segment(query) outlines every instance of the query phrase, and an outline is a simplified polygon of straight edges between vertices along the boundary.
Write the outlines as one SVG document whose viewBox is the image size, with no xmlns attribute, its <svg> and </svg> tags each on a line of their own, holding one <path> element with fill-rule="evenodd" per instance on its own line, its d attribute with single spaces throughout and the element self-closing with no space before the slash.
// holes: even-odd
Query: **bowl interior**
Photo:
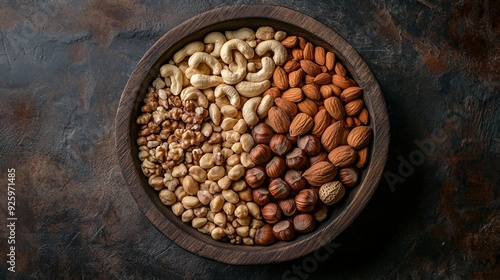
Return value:
<svg viewBox="0 0 500 280">
<path fill-rule="evenodd" d="M 116 139 L 117 153 L 124 177 L 133 195 L 142 211 L 155 226 L 170 239 L 183 248 L 200 256 L 231 264 L 253 264 L 285 261 L 304 255 L 326 244 L 346 228 L 365 206 L 378 184 L 386 161 L 388 142 L 388 117 L 380 89 L 372 73 L 352 47 L 330 28 L 303 14 L 281 7 L 262 5 L 255 6 L 233 6 L 212 10 L 186 21 L 163 36 L 143 57 L 130 77 L 122 96 L 116 118 Z M 301 235 L 292 242 L 278 242 L 270 246 L 255 246 L 235 245 L 213 240 L 210 236 L 201 233 L 176 217 L 168 207 L 161 203 L 157 192 L 148 185 L 147 177 L 143 175 L 137 155 L 139 151 L 136 142 L 138 129 L 135 120 L 139 113 L 142 101 L 152 81 L 157 77 L 160 67 L 168 61 L 178 49 L 190 42 L 203 39 L 206 34 L 213 31 L 235 30 L 244 27 L 255 29 L 269 24 L 276 30 L 282 30 L 291 35 L 302 36 L 315 45 L 324 47 L 328 51 L 332 51 L 364 90 L 364 100 L 370 115 L 370 126 L 373 132 L 369 163 L 362 173 L 360 184 L 349 192 L 343 200 L 334 208 L 327 220 L 323 221 L 315 231 L 309 234 Z"/>
</svg>

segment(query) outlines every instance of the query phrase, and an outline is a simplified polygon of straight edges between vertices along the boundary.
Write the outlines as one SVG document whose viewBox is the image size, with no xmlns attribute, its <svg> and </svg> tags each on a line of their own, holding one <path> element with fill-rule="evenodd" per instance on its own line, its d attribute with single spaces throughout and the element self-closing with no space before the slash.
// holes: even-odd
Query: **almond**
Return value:
<svg viewBox="0 0 500 280">
<path fill-rule="evenodd" d="M 328 84 L 328 86 L 332 89 L 335 96 L 340 97 L 342 90 L 341 88 L 333 84 Z"/>
<path fill-rule="evenodd" d="M 321 47 L 316 47 L 314 51 L 314 61 L 319 65 L 325 65 L 326 56 L 325 49 Z"/>
<path fill-rule="evenodd" d="M 269 124 L 273 129 L 275 132 L 280 133 L 287 133 L 290 127 L 290 120 L 288 116 L 285 111 L 280 108 L 276 106 L 272 106 L 268 112 Z"/>
<path fill-rule="evenodd" d="M 303 94 L 301 89 L 299 88 L 290 88 L 284 92 L 283 93 L 281 97 L 282 98 L 292 102 L 300 102 L 303 98 Z"/>
<path fill-rule="evenodd" d="M 279 88 L 275 87 L 270 87 L 270 88 L 266 90 L 263 94 L 263 96 L 269 95 L 273 97 L 273 99 L 279 98 L 281 95 L 281 90 Z"/>
<path fill-rule="evenodd" d="M 367 126 L 357 126 L 350 131 L 348 136 L 347 139 L 347 144 L 353 148 L 355 149 L 359 149 L 363 148 L 368 145 L 371 140 L 371 128 Z"/>
<path fill-rule="evenodd" d="M 294 71 L 289 74 L 289 86 L 292 87 L 297 87 L 301 84 L 304 73 L 305 72 L 301 69 L 299 69 Z"/>
<path fill-rule="evenodd" d="M 320 88 L 320 93 L 322 98 L 325 99 L 326 99 L 333 96 L 334 94 L 332 87 L 331 87 L 328 85 L 322 85 Z"/>
<path fill-rule="evenodd" d="M 304 113 L 312 117 L 313 117 L 317 114 L 318 110 L 318 107 L 315 102 L 310 99 L 306 98 L 305 99 L 298 103 L 297 106 L 300 112 Z"/>
<path fill-rule="evenodd" d="M 362 124 L 367 125 L 369 122 L 369 114 L 367 108 L 363 108 L 359 114 L 358 117 Z"/>
<path fill-rule="evenodd" d="M 358 159 L 355 165 L 356 167 L 360 168 L 364 167 L 368 159 L 369 148 L 367 147 L 365 147 L 359 150 L 358 151 Z"/>
<path fill-rule="evenodd" d="M 303 51 L 303 59 L 308 60 L 314 60 L 315 56 L 315 51 L 314 47 L 312 43 L 309 42 L 304 46 Z"/>
<path fill-rule="evenodd" d="M 320 161 L 312 166 L 306 170 L 302 176 L 307 180 L 310 185 L 315 186 L 320 186 L 324 184 L 333 180 L 336 176 L 337 170 L 333 164 L 324 161 Z"/>
<path fill-rule="evenodd" d="M 302 60 L 303 58 L 303 50 L 301 49 L 296 48 L 292 50 L 292 55 L 293 59 L 298 60 Z"/>
<path fill-rule="evenodd" d="M 291 48 L 295 47 L 298 43 L 299 41 L 297 37 L 298 36 L 289 36 L 287 37 L 281 41 L 281 44 L 287 48 Z"/>
<path fill-rule="evenodd" d="M 324 148 L 329 152 L 331 151 L 342 143 L 343 138 L 344 134 L 343 122 L 342 121 L 338 121 L 327 127 L 321 136 L 321 142 Z"/>
<path fill-rule="evenodd" d="M 364 103 L 362 99 L 357 99 L 350 102 L 345 105 L 345 113 L 349 116 L 355 116 L 359 114 L 363 108 L 364 107 Z"/>
<path fill-rule="evenodd" d="M 346 103 L 350 102 L 360 97 L 363 92 L 363 89 L 359 87 L 350 87 L 344 90 L 343 90 L 340 96 L 341 101 L 345 102 Z"/>
<path fill-rule="evenodd" d="M 313 84 L 314 82 L 314 78 L 316 78 L 310 75 L 306 74 L 304 80 L 306 85 L 307 84 Z"/>
<path fill-rule="evenodd" d="M 314 100 L 320 100 L 321 98 L 321 94 L 317 87 L 311 84 L 307 84 L 302 87 L 302 91 L 307 98 Z"/>
<path fill-rule="evenodd" d="M 331 81 L 331 75 L 327 73 L 321 73 L 314 77 L 314 83 L 320 85 L 325 85 L 330 83 Z"/>
<path fill-rule="evenodd" d="M 326 109 L 321 109 L 314 117 L 314 124 L 312 132 L 312 134 L 318 137 L 320 139 L 323 133 L 329 125 L 330 123 L 330 116 Z"/>
<path fill-rule="evenodd" d="M 336 120 L 344 120 L 345 118 L 345 110 L 343 105 L 339 98 L 335 96 L 328 98 L 324 101 L 324 105 L 329 114 Z"/>
<path fill-rule="evenodd" d="M 328 157 L 330 161 L 336 168 L 345 167 L 349 166 L 356 162 L 357 158 L 357 153 L 352 147 L 345 145 L 338 147 L 334 149 L 329 153 Z"/>
<path fill-rule="evenodd" d="M 330 52 L 327 52 L 325 56 L 325 66 L 326 66 L 328 70 L 333 70 L 335 65 L 335 57 L 334 53 Z"/>
<path fill-rule="evenodd" d="M 298 37 L 299 43 L 299 47 L 302 49 L 304 49 L 307 43 L 308 43 L 306 39 L 302 37 Z"/>
<path fill-rule="evenodd" d="M 322 72 L 320 67 L 315 62 L 308 60 L 301 60 L 300 63 L 301 67 L 304 71 L 306 73 L 309 75 L 313 76 L 313 77 L 321 73 Z"/>
<path fill-rule="evenodd" d="M 294 60 L 289 60 L 291 61 L 286 62 L 283 68 L 285 71 L 285 72 L 289 73 L 297 70 L 300 69 L 300 63 L 298 61 Z"/>
<path fill-rule="evenodd" d="M 335 65 L 335 73 L 342 76 L 346 77 L 347 76 L 347 72 L 344 67 L 340 62 L 336 62 Z"/>
<path fill-rule="evenodd" d="M 276 98 L 274 101 L 275 105 L 285 111 L 288 115 L 292 117 L 296 115 L 298 112 L 298 108 L 296 104 L 295 103 L 282 98 Z"/>
<path fill-rule="evenodd" d="M 273 75 L 273 80 L 277 88 L 278 88 L 281 90 L 285 90 L 288 88 L 289 84 L 288 76 L 287 75 L 285 71 L 282 67 L 279 66 L 275 68 Z"/>
<path fill-rule="evenodd" d="M 356 85 L 356 82 L 353 80 L 349 78 L 337 74 L 333 74 L 335 75 L 332 75 L 332 83 L 337 86 L 341 88 L 341 89 L 345 89 Z"/>
<path fill-rule="evenodd" d="M 313 123 L 313 118 L 307 114 L 303 113 L 298 113 L 294 118 L 291 123 L 289 128 L 289 132 L 290 136 L 294 137 L 306 134 L 313 126 L 314 122 Z"/>
</svg>

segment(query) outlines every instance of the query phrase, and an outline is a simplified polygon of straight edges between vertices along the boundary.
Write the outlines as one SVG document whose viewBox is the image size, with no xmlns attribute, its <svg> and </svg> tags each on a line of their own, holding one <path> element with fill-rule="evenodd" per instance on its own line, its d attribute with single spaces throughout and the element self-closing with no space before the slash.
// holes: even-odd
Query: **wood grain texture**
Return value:
<svg viewBox="0 0 500 280">
<path fill-rule="evenodd" d="M 389 120 L 381 90 L 371 71 L 358 54 L 346 41 L 330 28 L 310 17 L 287 8 L 266 5 L 252 6 L 241 5 L 215 9 L 194 17 L 169 31 L 152 46 L 136 66 L 122 94 L 116 117 L 116 151 L 123 175 L 138 205 L 149 220 L 166 236 L 181 247 L 197 255 L 230 264 L 259 264 L 285 261 L 305 255 L 319 248 L 337 236 L 355 219 L 365 206 L 375 190 L 382 175 L 387 157 L 389 142 Z M 365 94 L 364 98 L 372 120 L 370 124 L 374 135 L 369 164 L 363 175 L 361 184 L 350 193 L 344 203 L 336 209 L 329 219 L 321 224 L 313 233 L 301 236 L 292 242 L 280 242 L 270 246 L 238 246 L 213 240 L 210 236 L 199 233 L 189 225 L 185 224 L 160 202 L 157 194 L 147 183 L 146 177 L 141 174 L 136 145 L 137 126 L 135 122 L 139 107 L 148 86 L 155 77 L 158 70 L 176 50 L 189 42 L 202 39 L 204 35 L 212 31 L 234 30 L 243 27 L 255 28 L 264 25 L 271 25 L 277 30 L 283 30 L 290 34 L 302 36 L 314 44 L 334 52 L 364 90 Z"/>
</svg>

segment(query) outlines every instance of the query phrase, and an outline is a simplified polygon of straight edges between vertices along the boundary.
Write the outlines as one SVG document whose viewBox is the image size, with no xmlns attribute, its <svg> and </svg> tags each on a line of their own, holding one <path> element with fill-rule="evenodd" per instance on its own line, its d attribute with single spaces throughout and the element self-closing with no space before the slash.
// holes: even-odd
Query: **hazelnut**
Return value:
<svg viewBox="0 0 500 280">
<path fill-rule="evenodd" d="M 271 178 L 276 178 L 280 176 L 285 170 L 286 166 L 285 162 L 280 156 L 276 156 L 272 158 L 272 160 L 267 163 L 266 167 L 266 171 L 267 175 Z"/>
<path fill-rule="evenodd" d="M 301 170 L 305 168 L 308 162 L 307 156 L 304 151 L 303 152 L 300 148 L 296 148 L 289 152 L 286 156 L 286 165 L 290 168 L 296 170 Z"/>
<path fill-rule="evenodd" d="M 258 124 L 252 128 L 252 136 L 256 144 L 269 144 L 270 141 L 274 134 L 272 127 L 265 123 L 260 123 Z"/>
<path fill-rule="evenodd" d="M 275 237 L 281 240 L 286 241 L 293 239 L 295 232 L 293 223 L 289 220 L 283 220 L 274 225 L 272 228 L 273 233 Z"/>
<path fill-rule="evenodd" d="M 340 181 L 334 181 L 332 182 L 326 183 L 321 186 L 319 190 L 319 197 L 324 204 L 328 205 L 332 205 L 340 200 L 344 196 L 345 192 L 345 188 Z"/>
<path fill-rule="evenodd" d="M 310 189 L 305 189 L 301 191 L 300 191 L 295 198 L 296 205 L 297 209 L 298 210 L 302 212 L 309 212 L 313 211 L 316 205 L 318 199 L 318 195 L 317 194 L 314 190 Z"/>
<path fill-rule="evenodd" d="M 297 144 L 298 138 L 298 136 L 292 136 L 288 133 L 284 135 L 288 138 L 287 139 L 292 143 L 292 146 Z"/>
<path fill-rule="evenodd" d="M 264 183 L 266 179 L 266 175 L 265 171 L 263 167 L 253 167 L 255 168 L 247 169 L 246 171 L 244 179 L 249 186 L 254 189 L 259 187 Z"/>
<path fill-rule="evenodd" d="M 307 233 L 311 231 L 315 228 L 316 223 L 312 215 L 306 213 L 302 213 L 294 217 L 293 222 L 295 231 L 299 232 L 300 233 Z"/>
<path fill-rule="evenodd" d="M 261 207 L 266 205 L 271 201 L 272 197 L 272 196 L 268 189 L 263 187 L 261 188 L 259 188 L 252 190 L 252 197 L 254 202 Z"/>
<path fill-rule="evenodd" d="M 276 239 L 274 234 L 273 233 L 272 225 L 266 224 L 259 228 L 258 228 L 255 234 L 254 240 L 255 244 L 265 246 L 270 245 L 275 242 Z"/>
<path fill-rule="evenodd" d="M 308 155 L 312 156 L 317 154 L 321 151 L 322 147 L 322 146 L 321 142 L 319 138 L 313 135 L 307 135 L 300 137 L 297 142 L 297 147 L 301 149 Z"/>
<path fill-rule="evenodd" d="M 295 199 L 293 198 L 287 198 L 289 199 L 280 200 L 278 203 L 279 207 L 281 208 L 282 212 L 285 216 L 293 216 L 296 212 L 296 206 Z"/>
<path fill-rule="evenodd" d="M 270 160 L 272 156 L 272 153 L 271 149 L 267 146 L 263 144 L 259 144 L 253 148 L 250 152 L 250 157 L 251 161 L 255 163 L 257 165 L 261 165 L 266 164 Z"/>
<path fill-rule="evenodd" d="M 276 198 L 277 199 L 282 199 L 286 198 L 289 194 L 290 192 L 290 188 L 286 182 L 282 179 L 281 178 L 277 178 L 277 179 L 272 180 L 269 185 L 268 189 L 272 196 Z"/>
<path fill-rule="evenodd" d="M 329 162 L 328 155 L 329 154 L 325 152 L 321 152 L 312 157 L 310 157 L 309 161 L 309 165 L 312 166 L 317 163 L 322 161 Z"/>
<path fill-rule="evenodd" d="M 317 206 L 311 214 L 312 214 L 314 218 L 317 222 L 321 222 L 325 220 L 327 218 L 328 214 L 328 207 L 322 203 L 318 203 Z"/>
<path fill-rule="evenodd" d="M 359 176 L 359 172 L 356 168 L 350 167 L 348 168 L 344 168 L 340 169 L 339 174 L 339 181 L 346 187 L 351 187 L 355 186 L 358 182 Z"/>
<path fill-rule="evenodd" d="M 270 203 L 268 204 L 262 208 L 262 216 L 266 222 L 270 224 L 274 224 L 280 221 L 281 219 L 281 210 L 277 204 L 275 203 Z"/>
<path fill-rule="evenodd" d="M 292 147 L 292 142 L 283 134 L 275 134 L 271 139 L 269 145 L 270 149 L 276 154 L 280 156 L 282 156 L 286 154 Z"/>
<path fill-rule="evenodd" d="M 297 192 L 303 190 L 307 185 L 307 181 L 306 179 L 302 177 L 303 172 L 302 171 L 294 170 L 288 170 L 285 174 L 284 179 L 286 183 L 290 186 L 292 190 L 297 191 Z"/>
</svg>

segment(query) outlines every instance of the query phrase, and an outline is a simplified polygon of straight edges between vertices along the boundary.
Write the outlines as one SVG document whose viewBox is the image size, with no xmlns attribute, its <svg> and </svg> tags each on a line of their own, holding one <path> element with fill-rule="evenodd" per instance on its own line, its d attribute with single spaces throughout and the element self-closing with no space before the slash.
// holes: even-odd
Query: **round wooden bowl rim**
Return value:
<svg viewBox="0 0 500 280">
<path fill-rule="evenodd" d="M 372 72 L 352 46 L 329 27 L 302 13 L 283 7 L 268 5 L 238 5 L 217 8 L 193 17 L 167 32 L 151 47 L 139 62 L 130 77 L 122 94 L 115 119 L 115 136 L 117 157 L 125 180 L 140 209 L 154 226 L 176 244 L 194 254 L 228 264 L 258 264 L 280 262 L 300 257 L 320 248 L 335 238 L 358 216 L 373 194 L 380 180 L 387 158 L 389 138 L 389 120 L 384 100 L 379 86 Z M 352 192 L 348 201 L 344 201 L 340 212 L 334 212 L 328 221 L 313 232 L 302 236 L 293 242 L 279 242 L 270 246 L 255 246 L 235 245 L 213 240 L 210 236 L 199 233 L 188 224 L 184 224 L 159 202 L 158 196 L 151 192 L 139 167 L 137 155 L 134 151 L 136 135 L 134 131 L 136 114 L 146 88 L 144 81 L 156 76 L 158 65 L 166 62 L 166 52 L 171 56 L 173 48 L 182 46 L 190 41 L 182 41 L 189 34 L 200 37 L 209 29 L 225 23 L 230 24 L 245 23 L 241 26 L 257 26 L 258 22 L 275 24 L 290 28 L 296 36 L 306 32 L 306 38 L 314 43 L 325 44 L 337 55 L 347 69 L 364 90 L 364 99 L 370 113 L 370 123 L 373 133 L 369 164 L 363 173 L 365 178 Z M 252 22 L 247 19 L 260 19 Z"/>
</svg>

